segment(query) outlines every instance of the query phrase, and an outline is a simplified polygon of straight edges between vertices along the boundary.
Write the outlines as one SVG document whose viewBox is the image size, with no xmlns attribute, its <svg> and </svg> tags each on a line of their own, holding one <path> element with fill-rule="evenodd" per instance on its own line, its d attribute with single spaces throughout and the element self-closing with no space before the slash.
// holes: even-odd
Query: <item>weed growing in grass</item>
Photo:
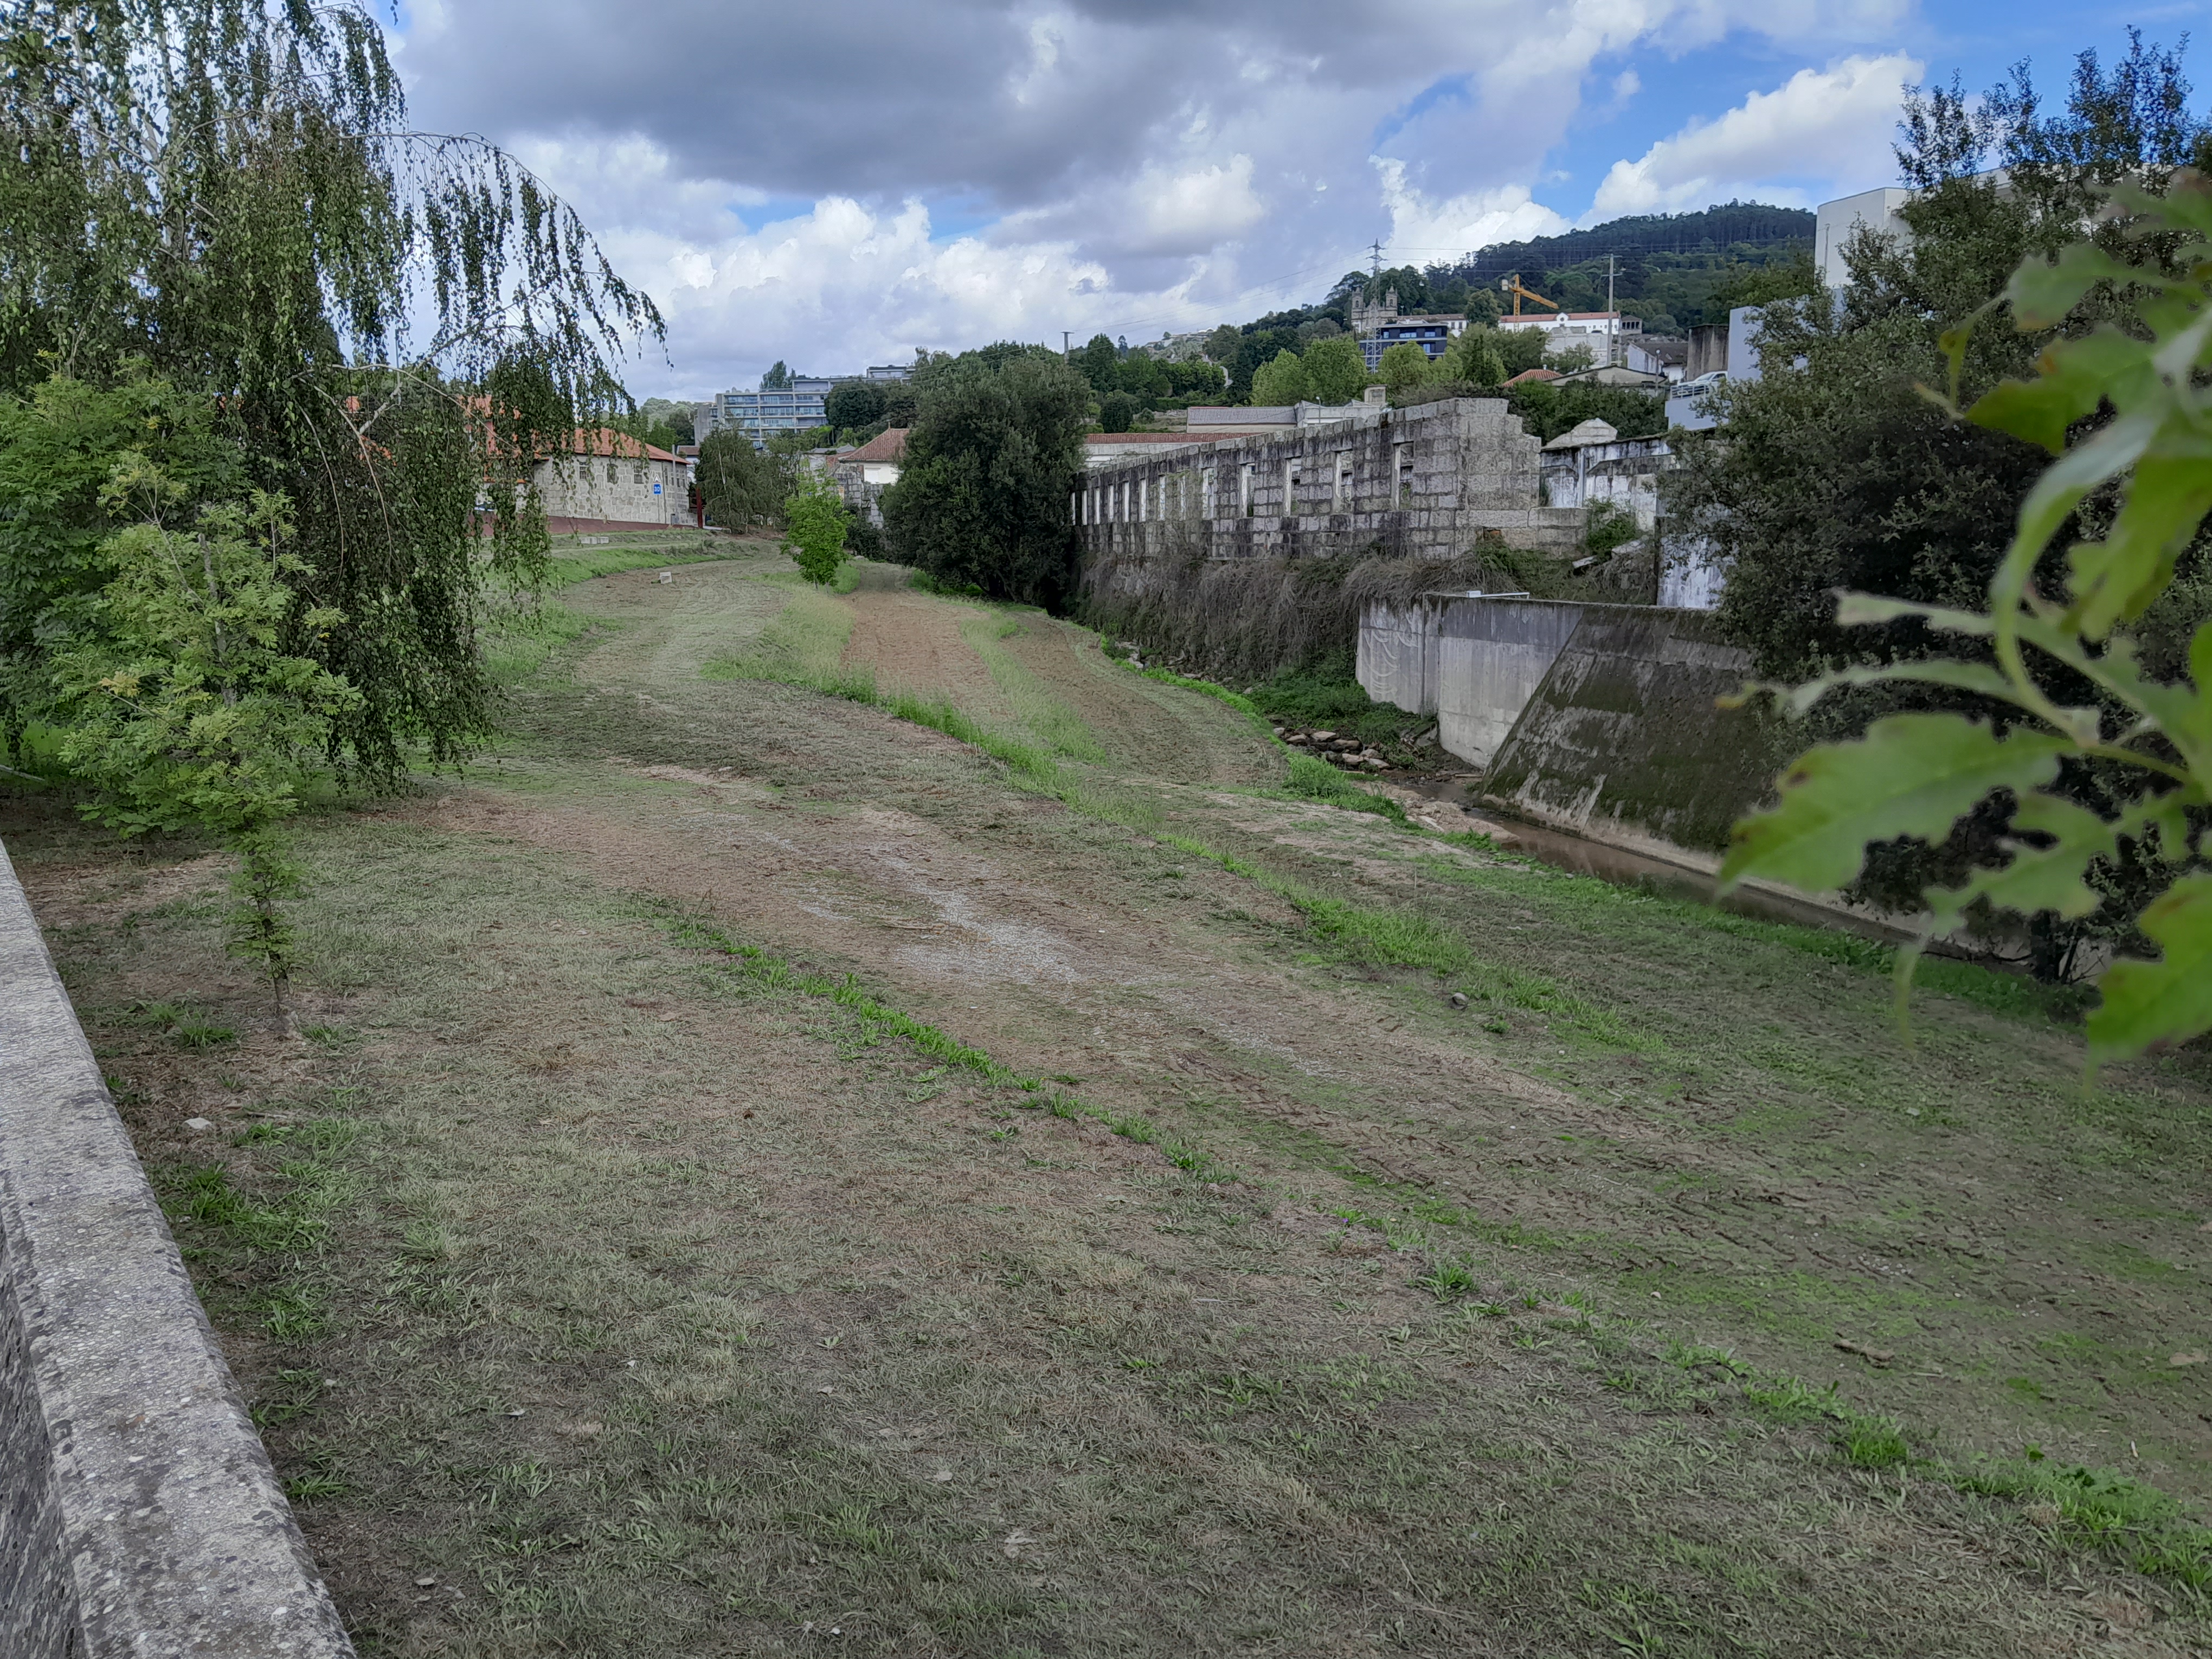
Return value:
<svg viewBox="0 0 2212 1659">
<path fill-rule="evenodd" d="M 2115 1471 L 2051 1468 L 2039 1457 L 2012 1460 L 1984 1460 L 1955 1472 L 1952 1478 L 1960 1489 L 2021 1502 L 2028 1519 L 2065 1540 L 2110 1553 L 2147 1576 L 2170 1578 L 2199 1593 L 2212 1587 L 2212 1529 L 2189 1518 L 2170 1496 Z"/>
<path fill-rule="evenodd" d="M 1427 1291 L 1439 1303 L 1452 1302 L 1472 1295 L 1480 1287 L 1477 1279 L 1468 1267 L 1462 1263 L 1438 1262 L 1413 1281 L 1416 1287 Z"/>
</svg>

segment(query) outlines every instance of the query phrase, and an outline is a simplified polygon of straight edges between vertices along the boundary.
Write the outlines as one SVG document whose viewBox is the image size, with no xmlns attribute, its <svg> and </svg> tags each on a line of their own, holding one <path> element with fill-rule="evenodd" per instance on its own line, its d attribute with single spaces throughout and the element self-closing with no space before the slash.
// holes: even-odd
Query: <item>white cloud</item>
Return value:
<svg viewBox="0 0 2212 1659">
<path fill-rule="evenodd" d="M 1510 185 L 1458 195 L 1441 202 L 1431 202 L 1407 182 L 1405 163 L 1394 158 L 1369 158 L 1379 176 L 1383 203 L 1391 216 L 1392 228 L 1385 254 L 1393 263 L 1421 264 L 1495 243 L 1556 234 L 1570 228 L 1569 222 L 1553 210 L 1534 201 L 1527 186 Z"/>
<path fill-rule="evenodd" d="M 1802 190 L 1775 188 L 1770 181 L 1788 178 L 1814 179 L 1835 187 L 1864 188 L 1888 179 L 1894 167 L 1889 148 L 1905 85 L 1921 77 L 1923 64 L 1902 53 L 1875 58 L 1851 56 L 1823 70 L 1803 69 L 1773 93 L 1755 93 L 1716 120 L 1694 124 L 1653 144 L 1638 161 L 1618 161 L 1600 184 L 1586 220 L 1595 222 L 1628 214 L 1686 210 L 1742 195 L 1798 205 L 1808 199 Z"/>
<path fill-rule="evenodd" d="M 647 27 L 608 29 L 605 8 L 570 0 L 411 0 L 396 57 L 422 126 L 484 132 L 518 152 L 584 215 L 626 276 L 654 295 L 671 321 L 670 358 L 635 366 L 638 392 L 708 392 L 749 378 L 772 360 L 835 370 L 931 347 L 1211 325 L 1313 299 L 1387 226 L 1394 261 L 1419 260 L 1565 227 L 1532 192 L 1576 125 L 1616 118 L 1653 76 L 1626 61 L 1743 35 L 1806 58 L 1883 49 L 1907 0 L 849 0 L 828 9 L 769 0 L 670 0 Z M 1614 197 L 1690 202 L 1703 179 L 1771 179 L 1774 160 L 1747 141 L 1748 173 L 1704 150 L 1764 104 L 1758 99 L 1705 128 L 1677 135 L 1605 181 Z M 740 64 L 740 79 L 689 73 L 700 62 Z"/>
</svg>

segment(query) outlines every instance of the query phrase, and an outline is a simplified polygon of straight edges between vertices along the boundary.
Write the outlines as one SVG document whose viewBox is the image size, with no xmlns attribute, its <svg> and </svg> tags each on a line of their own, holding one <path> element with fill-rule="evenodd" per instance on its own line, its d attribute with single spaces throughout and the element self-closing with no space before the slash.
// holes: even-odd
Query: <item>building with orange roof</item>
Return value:
<svg viewBox="0 0 2212 1659">
<path fill-rule="evenodd" d="M 577 428 L 566 452 L 556 453 L 538 463 L 532 476 L 551 532 L 556 534 L 661 528 L 693 524 L 687 463 L 673 453 L 608 428 Z"/>
</svg>

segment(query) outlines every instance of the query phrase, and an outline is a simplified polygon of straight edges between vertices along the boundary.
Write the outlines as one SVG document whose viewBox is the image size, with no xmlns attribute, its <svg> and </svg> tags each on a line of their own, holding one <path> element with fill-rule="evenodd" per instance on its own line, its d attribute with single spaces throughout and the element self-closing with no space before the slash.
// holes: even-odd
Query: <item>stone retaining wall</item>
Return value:
<svg viewBox="0 0 2212 1659">
<path fill-rule="evenodd" d="M 341 1659 L 353 1652 L 220 1352 L 4 851 L 0 849 L 0 1656 L 15 1659 Z"/>
<path fill-rule="evenodd" d="M 1582 508 L 1542 505 L 1539 445 L 1501 399 L 1450 399 L 1300 427 L 1294 434 L 1245 436 L 1101 465 L 1085 472 L 1069 508 L 1090 560 L 1110 556 L 1126 566 L 1196 545 L 1202 556 L 1219 558 L 1368 553 L 1449 558 L 1487 544 L 1565 554 L 1579 546 L 1585 520 Z"/>
</svg>

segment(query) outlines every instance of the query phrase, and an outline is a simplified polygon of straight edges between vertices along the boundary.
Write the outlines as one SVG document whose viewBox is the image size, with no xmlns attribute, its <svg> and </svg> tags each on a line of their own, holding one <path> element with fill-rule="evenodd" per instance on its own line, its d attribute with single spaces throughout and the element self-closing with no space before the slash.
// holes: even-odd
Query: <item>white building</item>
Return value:
<svg viewBox="0 0 2212 1659">
<path fill-rule="evenodd" d="M 1593 366 L 1607 366 L 1619 362 L 1622 354 L 1620 343 L 1623 337 L 1641 333 L 1642 319 L 1614 311 L 1528 314 L 1500 317 L 1496 325 L 1501 329 L 1533 328 L 1547 331 L 1546 352 L 1565 351 L 1578 344 L 1590 347 Z"/>
<path fill-rule="evenodd" d="M 620 528 L 656 529 L 693 522 L 688 498 L 688 468 L 679 457 L 611 428 L 577 429 L 568 453 L 538 462 L 532 477 L 550 528 L 558 534 L 581 529 Z"/>
<path fill-rule="evenodd" d="M 1824 285 L 1832 290 L 1846 287 L 1850 280 L 1844 253 L 1853 234 L 1863 226 L 1901 244 L 1910 242 L 1911 234 L 1898 211 L 1912 198 L 1913 191 L 1900 188 L 1881 188 L 1822 204 L 1816 210 L 1814 258 Z"/>
</svg>

